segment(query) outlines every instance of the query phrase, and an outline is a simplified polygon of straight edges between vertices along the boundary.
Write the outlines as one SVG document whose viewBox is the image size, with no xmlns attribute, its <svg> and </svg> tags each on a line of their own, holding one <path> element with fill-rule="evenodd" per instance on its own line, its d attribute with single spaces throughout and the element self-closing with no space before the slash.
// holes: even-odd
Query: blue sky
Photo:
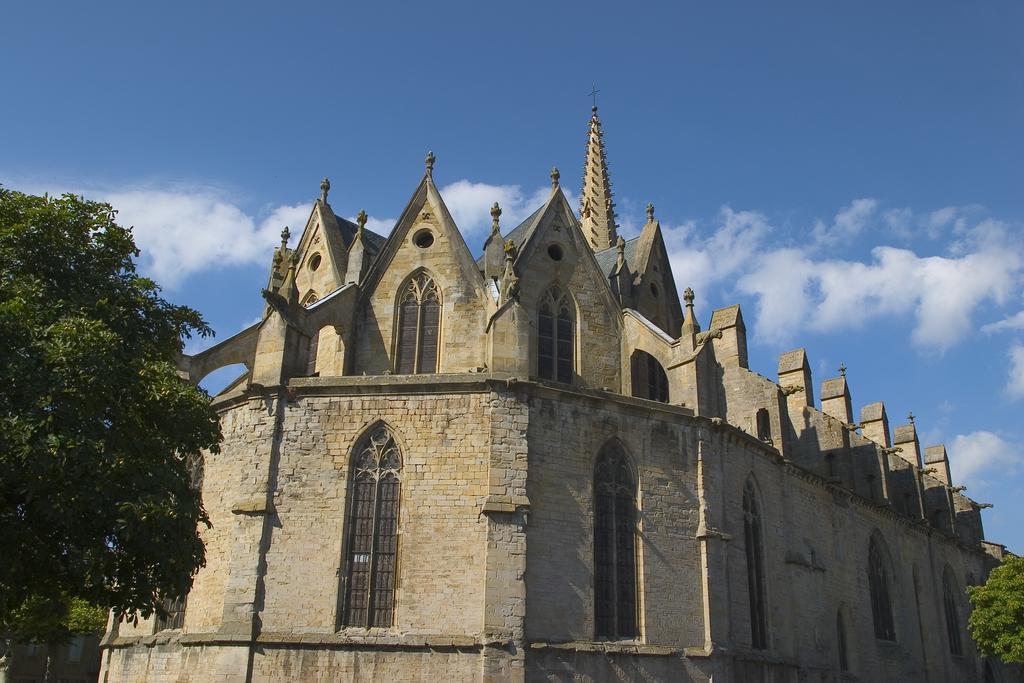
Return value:
<svg viewBox="0 0 1024 683">
<path fill-rule="evenodd" d="M 622 229 L 636 233 L 651 200 L 666 231 L 679 287 L 693 286 L 705 325 L 713 308 L 741 302 L 750 333 L 752 369 L 774 377 L 779 352 L 807 347 L 818 385 L 845 362 L 856 408 L 883 399 L 894 425 L 913 409 L 923 445 L 946 443 L 956 476 L 976 499 L 997 505 L 984 513 L 988 537 L 1024 553 L 1024 457 L 1019 446 L 1024 434 L 1024 198 L 1024 3 L 933 3 L 483 3 L 172 3 L 15 3 L 7 7 L 0 28 L 0 60 L 5 65 L 0 114 L 0 182 L 17 189 L 79 192 L 113 201 L 143 249 L 141 268 L 164 284 L 167 297 L 200 309 L 223 339 L 261 314 L 260 290 L 281 225 L 301 226 L 325 174 L 332 179 L 331 204 L 348 217 L 365 208 L 377 230 L 386 232 L 416 186 L 428 148 L 438 156 L 435 177 L 472 249 L 480 250 L 493 200 L 502 202 L 506 229 L 535 208 L 552 164 L 561 168 L 563 186 L 578 193 L 592 84 L 596 83 Z"/>
</svg>

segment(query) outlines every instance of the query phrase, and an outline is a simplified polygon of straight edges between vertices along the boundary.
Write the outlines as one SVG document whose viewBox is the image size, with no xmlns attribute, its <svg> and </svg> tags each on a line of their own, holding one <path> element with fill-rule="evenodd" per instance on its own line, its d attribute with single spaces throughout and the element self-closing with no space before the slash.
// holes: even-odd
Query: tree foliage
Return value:
<svg viewBox="0 0 1024 683">
<path fill-rule="evenodd" d="M 197 525 L 208 521 L 197 492 L 190 485 L 186 458 L 204 449 L 216 450 L 221 432 L 206 393 L 177 377 L 174 362 L 188 336 L 211 332 L 197 311 L 165 301 L 152 281 L 137 275 L 133 259 L 138 255 L 130 230 L 117 225 L 112 206 L 68 195 L 58 198 L 32 196 L 0 187 L 0 496 L 0 546 L 10 555 L 0 563 L 0 623 L 9 625 L 35 607 L 65 605 L 70 616 L 75 599 L 130 615 L 153 613 L 162 598 L 184 595 L 205 556 Z"/>
<path fill-rule="evenodd" d="M 1024 662 L 1024 557 L 1008 557 L 1003 563 L 992 571 L 984 585 L 969 588 L 969 594 L 974 607 L 969 622 L 971 633 L 983 655 L 1000 657 L 1004 662 Z"/>
<path fill-rule="evenodd" d="M 11 635 L 15 640 L 40 643 L 59 643 L 66 642 L 76 635 L 94 635 L 102 633 L 105 627 L 107 618 L 107 610 L 88 603 L 80 598 L 65 595 L 54 598 L 45 598 L 34 594 L 22 602 L 13 612 L 2 630 Z"/>
</svg>

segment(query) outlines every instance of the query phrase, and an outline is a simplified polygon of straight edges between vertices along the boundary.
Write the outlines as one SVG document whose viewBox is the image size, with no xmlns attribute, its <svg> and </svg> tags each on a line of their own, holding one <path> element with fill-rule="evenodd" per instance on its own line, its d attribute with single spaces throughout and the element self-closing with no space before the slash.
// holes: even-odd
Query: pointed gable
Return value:
<svg viewBox="0 0 1024 683">
<path fill-rule="evenodd" d="M 355 226 L 343 219 L 337 217 L 323 197 L 315 202 L 295 250 L 297 262 L 296 282 L 303 304 L 311 303 L 342 286 L 347 265 L 347 244 L 355 230 Z"/>
<path fill-rule="evenodd" d="M 619 387 L 621 379 L 620 357 L 621 309 L 612 290 L 606 273 L 602 270 L 565 197 L 556 182 L 548 202 L 516 230 L 520 248 L 514 263 L 521 293 L 520 299 L 530 315 L 535 317 L 540 299 L 554 286 L 571 295 L 576 307 L 577 342 L 578 356 L 577 370 L 579 377 L 585 385 L 596 387 Z M 532 373 L 538 368 L 535 347 L 531 363 Z"/>
<path fill-rule="evenodd" d="M 683 318 L 683 312 L 667 249 L 659 223 L 655 221 L 651 226 L 646 226 L 637 246 L 637 293 L 635 297 L 638 308 L 642 312 L 649 310 L 656 313 L 659 325 L 674 338 L 679 336 Z"/>
<path fill-rule="evenodd" d="M 373 374 L 397 369 L 394 362 L 397 341 L 396 312 L 402 289 L 416 273 L 426 273 L 439 289 L 441 301 L 439 372 L 464 372 L 484 365 L 486 349 L 480 332 L 485 329 L 488 307 L 493 305 L 486 288 L 483 276 L 434 183 L 428 169 L 363 279 L 361 293 L 362 321 L 356 359 L 357 370 Z"/>
</svg>

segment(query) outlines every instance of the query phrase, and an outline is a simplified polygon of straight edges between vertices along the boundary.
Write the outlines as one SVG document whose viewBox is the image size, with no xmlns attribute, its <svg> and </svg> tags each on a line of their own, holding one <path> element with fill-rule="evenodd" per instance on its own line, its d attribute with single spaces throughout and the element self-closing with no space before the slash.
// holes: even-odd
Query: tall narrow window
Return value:
<svg viewBox="0 0 1024 683">
<path fill-rule="evenodd" d="M 759 440 L 766 442 L 772 442 L 772 434 L 770 416 L 768 410 L 764 408 L 759 408 L 755 414 L 755 421 L 756 435 Z"/>
<path fill-rule="evenodd" d="M 347 626 L 380 627 L 391 626 L 394 605 L 399 507 L 399 484 L 402 466 L 400 453 L 392 435 L 385 427 L 374 429 L 355 455 L 353 464 L 351 496 L 347 526 L 348 536 L 345 576 L 345 595 L 342 624 Z"/>
<path fill-rule="evenodd" d="M 840 671 L 844 672 L 849 671 L 849 667 L 847 643 L 845 624 L 841 610 L 837 612 L 836 630 L 838 663 Z"/>
<path fill-rule="evenodd" d="M 631 358 L 632 390 L 633 396 L 661 402 L 669 402 L 668 379 L 664 369 L 655 357 L 645 351 L 636 350 Z"/>
<path fill-rule="evenodd" d="M 594 525 L 595 599 L 595 637 L 600 638 L 621 639 L 636 638 L 639 634 L 637 612 L 637 558 L 636 547 L 637 487 L 627 457 L 617 444 L 609 444 L 598 457 L 595 468 L 594 485 L 595 508 Z"/>
<path fill-rule="evenodd" d="M 757 649 L 766 649 L 768 645 L 766 604 L 761 511 L 753 481 L 748 481 L 745 487 L 743 497 L 744 533 L 747 569 L 751 632 L 751 646 Z"/>
<path fill-rule="evenodd" d="M 575 326 L 572 301 L 570 296 L 562 291 L 558 286 L 554 286 L 540 299 L 538 311 L 538 376 L 542 379 L 554 380 L 565 383 L 571 383 L 574 375 L 574 332 Z"/>
<path fill-rule="evenodd" d="M 957 597 L 958 590 L 951 570 L 947 567 L 944 574 L 944 602 L 948 641 L 951 654 L 959 656 L 963 655 L 962 644 L 960 630 L 959 607 Z"/>
<path fill-rule="evenodd" d="M 440 316 L 440 295 L 436 284 L 427 273 L 422 272 L 410 279 L 403 290 L 399 303 L 399 318 L 396 361 L 395 365 L 397 374 L 433 373 L 437 372 L 437 368 Z"/>
<path fill-rule="evenodd" d="M 868 577 L 875 637 L 882 640 L 896 641 L 886 565 L 886 556 L 877 539 L 872 537 L 869 544 L 868 563 Z"/>
<path fill-rule="evenodd" d="M 307 349 L 307 353 L 306 376 L 315 376 L 319 374 L 316 369 L 317 363 L 319 340 L 320 335 L 319 330 L 315 330 L 309 338 Z"/>
</svg>

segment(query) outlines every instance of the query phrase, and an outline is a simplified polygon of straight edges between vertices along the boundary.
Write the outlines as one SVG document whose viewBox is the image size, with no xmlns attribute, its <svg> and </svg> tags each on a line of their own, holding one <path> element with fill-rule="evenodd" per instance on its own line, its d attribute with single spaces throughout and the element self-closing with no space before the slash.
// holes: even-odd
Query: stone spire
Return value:
<svg viewBox="0 0 1024 683">
<path fill-rule="evenodd" d="M 581 222 L 583 231 L 592 247 L 596 252 L 615 246 L 617 235 L 614 206 L 600 120 L 596 105 L 592 107 L 581 197 Z"/>
</svg>

